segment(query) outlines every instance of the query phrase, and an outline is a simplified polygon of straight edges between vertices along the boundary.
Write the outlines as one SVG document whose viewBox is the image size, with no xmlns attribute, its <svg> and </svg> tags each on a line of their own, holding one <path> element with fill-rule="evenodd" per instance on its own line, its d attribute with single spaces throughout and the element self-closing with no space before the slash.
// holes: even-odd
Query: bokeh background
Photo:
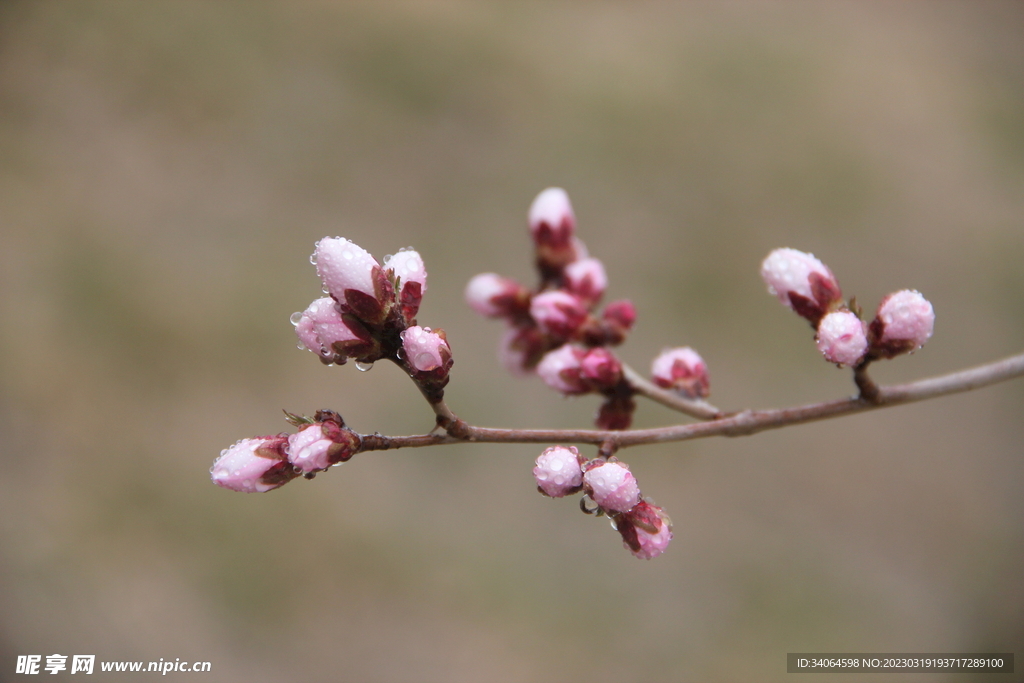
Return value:
<svg viewBox="0 0 1024 683">
<path fill-rule="evenodd" d="M 621 356 L 642 371 L 662 346 L 692 344 L 710 363 L 713 401 L 727 409 L 782 406 L 849 395 L 850 377 L 820 360 L 808 326 L 765 293 L 758 264 L 773 247 L 790 246 L 818 254 L 869 311 L 887 291 L 917 287 L 938 310 L 935 336 L 922 352 L 876 367 L 879 382 L 905 381 L 995 359 L 1024 348 L 1024 6 L 1017 2 L 476 3 L 6 2 L 0 9 L 0 680 L 12 680 L 17 654 L 95 654 L 99 660 L 207 660 L 209 681 L 784 681 L 787 651 L 1024 652 L 1024 381 L 891 410 L 748 437 L 639 448 L 622 453 L 644 488 L 675 520 L 675 541 L 663 558 L 634 560 L 607 523 L 537 494 L 530 473 L 539 447 L 471 445 L 362 455 L 339 469 L 266 495 L 239 495 L 212 486 L 207 471 L 218 452 L 241 437 L 287 430 L 281 412 L 335 408 L 360 432 L 421 433 L 433 424 L 428 407 L 396 368 L 326 368 L 296 346 L 289 317 L 321 292 L 308 256 L 322 235 L 346 235 L 380 257 L 413 244 L 426 259 L 431 279 L 420 322 L 447 330 L 455 358 L 449 404 L 473 424 L 518 427 L 589 426 L 596 399 L 562 400 L 535 379 L 512 379 L 494 361 L 501 324 L 477 318 L 462 302 L 463 285 L 476 272 L 494 271 L 533 282 L 525 210 L 541 188 L 560 184 L 574 200 L 581 236 L 608 267 L 611 298 L 632 298 L 641 317 Z M 637 426 L 672 424 L 678 416 L 645 402 Z M 936 682 L 962 678 L 930 674 L 900 678 Z"/>
</svg>

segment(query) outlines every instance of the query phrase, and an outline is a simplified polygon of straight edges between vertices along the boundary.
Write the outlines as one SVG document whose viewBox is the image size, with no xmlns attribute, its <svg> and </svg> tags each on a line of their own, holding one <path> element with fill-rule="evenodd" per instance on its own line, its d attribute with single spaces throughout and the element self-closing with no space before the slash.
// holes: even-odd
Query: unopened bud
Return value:
<svg viewBox="0 0 1024 683">
<path fill-rule="evenodd" d="M 581 339 L 587 343 L 596 346 L 621 344 L 635 323 L 636 317 L 636 311 L 634 305 L 628 300 L 620 300 L 608 304 L 604 309 L 599 321 L 592 318 L 581 330 Z"/>
<path fill-rule="evenodd" d="M 403 344 L 403 353 L 413 377 L 419 380 L 429 380 L 436 383 L 441 382 L 441 386 L 447 382 L 448 373 L 453 364 L 452 354 L 443 330 L 434 331 L 429 328 L 414 326 L 408 328 L 401 333 Z"/>
<path fill-rule="evenodd" d="M 575 447 L 554 446 L 545 450 L 536 460 L 536 464 L 533 473 L 538 486 L 545 495 L 555 498 L 563 497 L 579 491 L 582 486 L 583 476 L 581 465 L 585 460 Z"/>
<path fill-rule="evenodd" d="M 288 438 L 288 460 L 296 468 L 305 473 L 320 471 L 334 464 L 349 460 L 361 442 L 356 434 L 332 421 L 325 421 L 306 425 Z"/>
<path fill-rule="evenodd" d="M 615 518 L 615 525 L 623 539 L 625 547 L 640 559 L 651 559 L 660 555 L 666 550 L 673 536 L 671 519 L 661 508 L 643 500 L 629 511 Z"/>
<path fill-rule="evenodd" d="M 610 303 L 605 307 L 602 316 L 607 321 L 613 322 L 626 331 L 630 330 L 634 325 L 636 318 L 636 309 L 630 300 L 619 300 Z"/>
<path fill-rule="evenodd" d="M 868 347 L 868 343 L 864 323 L 852 312 L 848 310 L 839 310 L 824 316 L 819 324 L 817 334 L 817 346 L 828 362 L 849 366 L 855 366 L 862 360 Z"/>
<path fill-rule="evenodd" d="M 600 300 L 608 284 L 605 270 L 600 260 L 591 257 L 578 260 L 567 265 L 564 271 L 565 288 L 584 302 L 592 306 Z"/>
<path fill-rule="evenodd" d="M 266 436 L 239 440 L 232 447 L 223 450 L 211 468 L 211 480 L 219 486 L 240 492 L 265 492 L 279 487 L 297 476 L 292 466 L 286 459 L 286 449 L 288 440 L 286 436 Z"/>
<path fill-rule="evenodd" d="M 589 463 L 584 475 L 584 481 L 589 495 L 598 505 L 607 510 L 619 512 L 626 512 L 636 505 L 640 497 L 640 492 L 635 478 L 624 463 L 616 461 L 606 461 L 596 460 Z"/>
<path fill-rule="evenodd" d="M 677 391 L 687 397 L 692 398 L 703 398 L 709 396 L 709 378 L 706 365 L 700 355 L 690 347 L 680 347 L 663 350 L 652 362 L 652 373 L 653 381 L 660 387 Z"/>
<path fill-rule="evenodd" d="M 564 339 L 571 338 L 579 329 L 587 317 L 587 311 L 580 299 L 573 295 L 561 290 L 554 290 L 539 294 L 534 297 L 530 305 L 530 313 L 542 331 Z"/>
<path fill-rule="evenodd" d="M 887 295 L 881 303 L 876 315 L 869 328 L 870 340 L 870 354 L 875 357 L 890 358 L 919 349 L 933 334 L 935 315 L 932 305 L 919 292 L 911 290 L 903 290 Z"/>
<path fill-rule="evenodd" d="M 514 280 L 502 277 L 493 273 L 484 273 L 474 276 L 468 283 L 465 290 L 465 298 L 468 304 L 478 313 L 487 317 L 501 317 L 514 318 L 522 316 L 528 309 L 529 293 L 524 287 Z"/>
<path fill-rule="evenodd" d="M 580 361 L 581 371 L 581 377 L 588 381 L 595 390 L 610 389 L 618 384 L 622 377 L 622 365 L 615 355 L 606 349 L 598 347 L 587 350 L 585 354 Z"/>
<path fill-rule="evenodd" d="M 380 322 L 390 308 L 394 295 L 390 284 L 384 277 L 382 268 L 370 253 L 347 239 L 325 237 L 318 242 L 313 256 L 317 270 L 327 290 L 334 299 L 343 304 L 361 320 L 374 323 Z"/>
<path fill-rule="evenodd" d="M 587 354 L 587 349 L 570 344 L 566 344 L 545 354 L 537 366 L 537 373 L 546 384 L 563 394 L 570 395 L 583 394 L 591 391 L 591 385 L 582 375 L 582 360 Z"/>
<path fill-rule="evenodd" d="M 567 194 L 563 188 L 552 187 L 540 192 L 531 205 L 529 212 L 529 221 L 531 232 L 536 242 L 554 245 L 564 245 L 570 242 L 575 230 L 575 216 Z"/>
<path fill-rule="evenodd" d="M 399 290 L 397 294 L 398 301 L 402 308 L 403 316 L 408 324 L 415 319 L 423 297 L 427 290 L 427 272 L 422 258 L 417 251 L 410 249 L 403 249 L 386 260 L 383 267 L 386 270 L 392 270 L 399 283 Z"/>
<path fill-rule="evenodd" d="M 528 326 L 513 327 L 508 330 L 499 343 L 498 354 L 499 363 L 515 376 L 525 376 L 535 369 L 542 358 L 547 347 L 545 339 L 537 327 L 532 324 Z"/>
<path fill-rule="evenodd" d="M 360 355 L 371 348 L 372 343 L 368 334 L 361 324 L 354 320 L 346 321 L 333 298 L 325 297 L 314 301 L 303 313 L 293 315 L 297 335 L 304 346 L 320 356 L 326 362 L 344 363 L 347 356 Z"/>
<path fill-rule="evenodd" d="M 599 408 L 595 419 L 595 423 L 598 429 L 619 431 L 628 429 L 631 425 L 636 407 L 636 403 L 631 394 L 615 392 L 610 396 L 608 396 Z"/>
<path fill-rule="evenodd" d="M 777 296 L 782 303 L 810 321 L 815 328 L 823 316 L 841 302 L 842 295 L 839 285 L 829 268 L 812 255 L 789 248 L 773 250 L 762 264 L 761 275 L 771 294 Z"/>
<path fill-rule="evenodd" d="M 529 213 L 529 223 L 537 254 L 537 264 L 546 280 L 555 278 L 562 268 L 582 257 L 574 239 L 575 225 L 575 217 L 566 192 L 560 188 L 548 188 L 540 193 L 531 205 Z"/>
<path fill-rule="evenodd" d="M 344 301 L 345 290 L 355 290 L 370 296 L 375 296 L 375 288 L 371 270 L 379 265 L 371 254 L 348 239 L 326 237 L 317 242 L 314 254 L 317 271 L 329 292 L 340 301 Z"/>
</svg>

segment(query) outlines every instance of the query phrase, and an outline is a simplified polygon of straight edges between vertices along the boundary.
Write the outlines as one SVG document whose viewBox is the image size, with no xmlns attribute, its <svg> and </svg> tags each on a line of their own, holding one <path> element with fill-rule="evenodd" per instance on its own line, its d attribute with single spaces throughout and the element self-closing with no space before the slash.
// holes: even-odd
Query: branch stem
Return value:
<svg viewBox="0 0 1024 683">
<path fill-rule="evenodd" d="M 998 361 L 948 374 L 904 384 L 878 387 L 876 396 L 872 401 L 854 397 L 779 409 L 749 410 L 703 422 L 649 429 L 618 431 L 596 430 L 537 430 L 501 429 L 471 426 L 456 417 L 444 403 L 433 404 L 439 423 L 445 418 L 447 434 L 434 433 L 421 435 L 385 437 L 378 435 L 364 436 L 361 451 L 419 447 L 472 442 L 487 443 L 571 443 L 594 444 L 606 450 L 618 449 L 644 444 L 674 442 L 716 436 L 745 436 L 768 430 L 924 400 L 975 389 L 1024 375 L 1024 352 Z"/>
</svg>

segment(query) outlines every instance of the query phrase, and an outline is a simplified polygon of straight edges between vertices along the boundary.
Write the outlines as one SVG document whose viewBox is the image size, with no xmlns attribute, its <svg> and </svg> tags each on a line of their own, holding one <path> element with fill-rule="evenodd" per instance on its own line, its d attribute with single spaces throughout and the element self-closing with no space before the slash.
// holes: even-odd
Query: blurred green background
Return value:
<svg viewBox="0 0 1024 683">
<path fill-rule="evenodd" d="M 448 403 L 473 424 L 515 427 L 588 427 L 596 399 L 563 400 L 535 380 L 509 378 L 494 360 L 502 325 L 476 317 L 461 300 L 470 276 L 490 270 L 533 282 L 525 214 L 534 194 L 553 184 L 570 191 L 583 240 L 608 268 L 611 298 L 632 298 L 640 319 L 621 356 L 642 371 L 662 346 L 690 344 L 712 369 L 712 399 L 725 409 L 783 406 L 852 394 L 850 375 L 821 361 L 807 325 L 767 295 L 757 270 L 768 250 L 785 245 L 818 254 L 868 310 L 896 288 L 919 288 L 938 311 L 935 337 L 921 352 L 877 367 L 879 382 L 905 381 L 991 360 L 1024 348 L 1024 5 L 1018 2 L 475 3 L 5 2 L 0 11 L 0 680 L 12 680 L 17 654 L 95 654 L 99 660 L 211 660 L 207 681 L 782 681 L 787 651 L 1024 652 L 1024 383 L 752 437 L 639 448 L 623 452 L 642 486 L 674 518 L 676 538 L 665 556 L 647 563 L 632 558 L 606 523 L 536 493 L 530 471 L 540 447 L 474 445 L 372 454 L 267 495 L 240 495 L 212 486 L 207 471 L 218 452 L 241 437 L 287 430 L 281 412 L 336 408 L 359 432 L 420 433 L 433 424 L 428 407 L 396 368 L 326 368 L 298 349 L 288 317 L 321 294 L 308 254 L 322 235 L 347 236 L 379 257 L 413 244 L 431 272 L 420 323 L 446 329 L 456 357 Z M 671 424 L 676 415 L 644 402 L 637 426 Z M 899 680 L 939 682 L 962 677 L 929 674 Z"/>
</svg>

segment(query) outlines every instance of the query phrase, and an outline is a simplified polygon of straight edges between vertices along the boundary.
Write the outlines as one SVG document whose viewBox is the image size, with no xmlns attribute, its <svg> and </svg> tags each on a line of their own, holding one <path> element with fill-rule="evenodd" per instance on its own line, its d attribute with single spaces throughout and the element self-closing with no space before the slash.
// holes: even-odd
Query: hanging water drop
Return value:
<svg viewBox="0 0 1024 683">
<path fill-rule="evenodd" d="M 294 312 L 289 319 L 293 326 L 297 326 L 301 320 L 303 316 L 303 312 Z"/>
<path fill-rule="evenodd" d="M 371 362 L 355 361 L 354 365 L 357 369 L 362 372 L 367 372 L 373 368 L 373 363 Z"/>
<path fill-rule="evenodd" d="M 309 259 L 311 264 L 315 266 L 316 264 L 317 266 L 317 254 L 318 253 L 314 252 L 310 255 Z"/>
</svg>

